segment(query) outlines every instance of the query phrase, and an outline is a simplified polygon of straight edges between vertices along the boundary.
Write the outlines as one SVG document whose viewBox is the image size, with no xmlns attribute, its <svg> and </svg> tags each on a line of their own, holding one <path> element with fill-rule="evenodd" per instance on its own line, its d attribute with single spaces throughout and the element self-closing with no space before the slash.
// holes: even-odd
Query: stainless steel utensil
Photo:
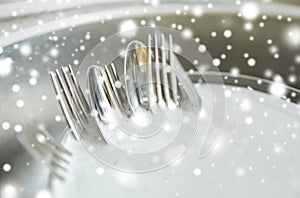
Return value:
<svg viewBox="0 0 300 198">
<path fill-rule="evenodd" d="M 74 137 L 79 141 L 83 136 L 92 140 L 100 134 L 104 142 L 106 142 L 105 138 L 102 134 L 98 126 L 96 118 L 97 112 L 91 110 L 79 84 L 78 84 L 75 76 L 71 66 L 70 65 L 66 66 L 62 66 L 59 68 L 50 71 L 50 74 L 57 97 L 58 101 L 63 112 L 65 116 L 67 122 L 69 126 L 72 130 Z"/>
<path fill-rule="evenodd" d="M 147 46 L 139 41 L 133 41 L 128 45 L 125 60 L 125 76 L 129 76 L 129 78 L 133 79 L 131 83 L 126 82 L 126 88 L 128 100 L 133 111 L 140 106 L 146 106 L 151 110 L 157 104 L 163 110 L 166 106 L 171 109 L 177 106 L 183 108 L 190 108 L 186 105 L 190 99 L 189 93 L 190 94 L 194 91 L 190 89 L 194 86 L 186 73 L 174 53 L 173 44 L 173 38 L 170 34 L 167 42 L 163 33 L 160 35 L 156 34 L 152 35 L 148 35 L 148 42 Z M 201 104 L 201 98 L 199 97 L 199 104 Z"/>
<path fill-rule="evenodd" d="M 32 157 L 41 162 L 47 167 L 49 168 L 50 174 L 62 180 L 64 179 L 63 172 L 67 171 L 67 167 L 66 167 L 69 162 L 67 159 L 68 157 L 72 156 L 72 153 L 62 146 L 57 140 L 53 138 L 47 130 L 44 125 L 39 124 L 31 118 L 26 123 L 30 130 L 24 130 L 18 134 L 17 139 L 25 148 L 31 155 Z"/>
</svg>

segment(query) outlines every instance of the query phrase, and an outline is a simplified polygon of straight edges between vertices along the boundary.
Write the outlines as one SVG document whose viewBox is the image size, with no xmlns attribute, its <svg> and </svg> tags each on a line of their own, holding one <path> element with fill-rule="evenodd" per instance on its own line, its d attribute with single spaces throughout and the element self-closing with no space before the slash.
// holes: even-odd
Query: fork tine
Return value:
<svg viewBox="0 0 300 198">
<path fill-rule="evenodd" d="M 156 98 L 154 93 L 154 89 L 152 71 L 153 70 L 152 65 L 152 48 L 151 50 L 152 44 L 152 37 L 150 33 L 148 36 L 147 57 L 148 57 L 147 75 L 148 91 L 149 108 L 151 108 L 155 103 Z"/>
<path fill-rule="evenodd" d="M 91 66 L 90 68 L 89 66 L 88 75 L 89 75 L 88 80 L 89 88 L 90 92 L 90 96 L 94 98 L 94 101 L 98 101 L 97 103 L 93 104 L 92 99 L 90 104 L 96 105 L 91 108 L 93 108 L 98 112 L 98 116 L 101 121 L 107 123 L 108 119 L 107 121 L 106 113 L 110 111 L 110 105 L 107 97 L 106 97 L 108 93 L 107 92 L 103 81 L 104 81 L 99 67 L 95 66 Z M 96 88 L 92 88 L 94 83 L 96 83 Z M 96 96 L 101 95 L 98 97 Z"/>
<path fill-rule="evenodd" d="M 171 75 L 170 73 L 171 81 L 171 88 L 173 99 L 176 105 L 178 105 L 178 98 L 177 81 L 175 71 L 174 58 L 173 43 L 173 39 L 172 35 L 169 35 L 169 63 L 171 67 Z"/>
<path fill-rule="evenodd" d="M 122 102 L 120 98 L 116 87 L 115 84 L 117 82 L 118 78 L 116 73 L 115 72 L 114 64 L 112 62 L 110 66 L 105 65 L 105 71 L 107 78 L 108 82 L 107 82 L 110 86 L 111 89 L 110 89 L 112 93 L 111 94 L 113 95 L 110 95 L 113 101 L 115 101 L 117 110 L 118 108 L 119 114 L 124 111 L 124 107 Z"/>
<path fill-rule="evenodd" d="M 154 38 L 155 52 L 155 68 L 154 66 L 155 72 L 155 76 L 156 90 L 158 103 L 161 108 L 164 108 L 164 103 L 162 95 L 162 86 L 160 76 L 160 69 L 159 56 L 159 52 L 158 41 L 157 34 L 154 34 Z"/>
<path fill-rule="evenodd" d="M 52 167 L 55 167 L 60 169 L 66 172 L 67 170 L 67 168 L 60 164 L 56 161 L 55 160 L 51 160 L 50 163 L 51 166 L 52 164 Z"/>
<path fill-rule="evenodd" d="M 81 99 L 79 95 L 79 90 L 77 89 L 75 84 L 71 76 L 72 75 L 68 67 L 62 66 L 61 69 L 63 77 L 64 77 L 65 83 L 67 86 L 70 96 L 71 99 L 73 99 L 73 103 L 75 108 L 77 109 L 75 111 L 78 115 L 78 119 L 86 121 L 88 117 L 88 113 L 85 109 Z M 80 116 L 81 115 L 83 116 Z"/>
<path fill-rule="evenodd" d="M 129 109 L 128 104 L 127 104 L 121 101 L 127 101 L 126 94 L 124 90 L 124 89 L 120 88 L 123 86 L 121 84 L 121 87 L 116 89 L 116 94 L 117 94 L 119 99 L 119 103 L 122 107 L 122 110 L 128 117 L 131 113 L 127 110 Z M 118 82 L 122 83 L 121 82 L 120 79 L 117 73 L 114 63 L 111 63 L 110 72 L 111 70 L 110 74 L 111 73 L 115 83 Z M 116 87 L 115 85 L 114 87 Z"/>
<path fill-rule="evenodd" d="M 73 118 L 72 113 L 69 107 L 69 105 L 61 92 L 62 87 L 61 86 L 59 80 L 55 71 L 50 71 L 50 75 L 56 94 L 58 97 L 58 101 L 62 110 L 63 113 L 66 119 L 67 123 L 72 130 L 72 133 L 76 140 L 80 141 L 79 135 L 77 132 L 77 127 L 76 123 Z"/>
<path fill-rule="evenodd" d="M 25 134 L 24 132 L 18 134 L 17 139 L 22 145 L 31 156 L 37 160 L 40 160 L 41 159 L 41 155 L 35 150 L 34 149 L 32 146 L 32 142 L 30 141 L 29 140 L 29 139 Z"/>
<path fill-rule="evenodd" d="M 65 100 L 62 100 L 66 103 L 69 108 L 69 109 L 73 116 L 75 122 L 78 126 L 79 121 L 80 121 L 76 106 L 77 105 L 75 102 L 71 92 L 72 87 L 71 86 L 67 80 L 67 78 L 63 72 L 60 71 L 63 69 L 59 68 L 61 69 L 56 69 L 56 73 L 58 81 L 61 87 L 63 98 L 61 98 Z"/>
<path fill-rule="evenodd" d="M 29 130 L 25 130 L 17 136 L 18 141 L 20 142 L 31 156 L 37 160 L 42 162 L 46 166 L 49 168 L 50 174 L 58 178 L 63 180 L 64 178 L 61 173 L 57 171 L 58 168 L 64 171 L 67 171 L 67 168 L 60 163 L 62 162 L 69 163 L 67 159 L 65 158 L 64 154 L 70 153 L 72 156 L 71 152 L 66 149 L 54 139 L 46 129 L 37 125 L 33 119 L 28 120 L 28 116 L 25 123 L 28 123 Z M 39 140 L 37 135 L 44 135 L 45 141 Z M 60 145 L 59 147 L 64 149 L 55 149 L 58 148 L 54 145 Z"/>
<path fill-rule="evenodd" d="M 52 151 L 49 153 L 51 153 L 58 159 L 66 162 L 67 164 L 68 162 L 63 155 L 65 154 L 66 155 L 70 156 L 73 154 L 55 140 L 45 127 L 41 127 L 41 125 L 38 125 L 36 121 L 35 120 L 31 118 L 27 123 L 31 123 L 29 125 L 31 128 L 32 129 L 30 133 L 26 133 L 28 139 L 32 138 L 30 139 L 32 140 L 31 143 L 35 145 L 35 147 L 45 153 L 47 153 L 47 151 Z M 40 135 L 44 137 L 46 141 L 42 141 L 38 139 L 38 135 Z"/>
<path fill-rule="evenodd" d="M 106 64 L 103 70 L 100 66 L 100 68 L 101 74 L 104 79 L 104 83 L 103 84 L 105 85 L 107 92 L 107 96 L 111 104 L 111 106 L 115 107 L 116 112 L 115 110 L 117 116 L 121 117 L 121 112 L 118 101 L 115 91 L 116 91 L 115 88 L 113 80 L 109 74 L 110 73 L 107 68 L 107 66 Z M 110 109 L 114 110 L 113 108 Z M 112 115 L 114 115 L 113 113 Z"/>
<path fill-rule="evenodd" d="M 69 156 L 72 156 L 72 153 L 69 151 L 55 140 L 50 134 L 48 130 L 44 127 L 39 127 L 39 124 L 38 126 L 37 121 L 31 118 L 30 118 L 28 122 L 29 123 L 34 123 L 36 127 L 37 129 L 38 127 L 40 134 L 42 134 L 45 138 L 46 136 L 47 142 L 48 142 L 56 148 L 56 149 Z M 66 131 L 62 132 L 65 133 L 65 132 Z"/>
<path fill-rule="evenodd" d="M 62 65 L 59 71 L 63 74 L 60 74 L 63 76 L 62 80 L 64 80 L 64 84 L 67 86 L 67 90 L 64 88 L 63 87 L 64 92 L 67 92 L 67 99 L 70 101 L 72 98 L 74 102 L 74 108 L 77 108 L 73 111 L 81 115 L 82 115 L 86 120 L 87 116 L 84 110 L 81 105 L 77 102 L 75 102 L 79 100 L 78 92 L 77 94 L 76 91 L 77 91 L 73 82 L 70 76 L 70 72 L 67 70 L 69 69 Z M 77 117 L 80 118 L 80 116 Z"/>
<path fill-rule="evenodd" d="M 79 104 L 82 110 L 86 115 L 89 114 L 90 110 L 88 103 L 84 95 L 82 90 L 77 81 L 73 70 L 70 64 L 69 66 L 68 64 L 67 68 L 70 74 L 70 78 L 71 77 L 73 83 L 76 90 L 77 95 Z"/>
<path fill-rule="evenodd" d="M 67 84 L 68 82 L 61 74 L 59 70 L 60 69 L 57 69 L 55 70 L 58 78 L 59 84 L 61 85 L 63 92 L 64 98 L 63 96 L 62 101 L 66 103 L 68 106 L 73 116 L 74 120 L 75 128 L 76 126 L 81 130 L 77 130 L 74 132 L 82 132 L 84 129 L 84 127 L 82 123 L 83 120 L 81 119 L 82 117 L 77 108 L 76 109 L 76 104 L 78 107 L 78 102 L 76 98 L 73 98 L 71 93 L 69 92 L 73 92 L 69 89 L 72 89 L 71 84 Z M 80 134 L 78 134 L 78 139 L 80 136 Z"/>
<path fill-rule="evenodd" d="M 41 156 L 41 159 L 45 162 L 43 163 L 50 164 L 52 163 L 64 170 L 67 170 L 64 166 L 59 163 L 59 162 L 63 162 L 66 164 L 70 163 L 62 156 L 57 152 L 55 152 L 55 149 L 50 146 L 47 142 L 43 143 L 44 144 L 36 142 L 37 143 L 33 145 L 35 145 L 34 148 Z"/>
<path fill-rule="evenodd" d="M 165 38 L 164 34 L 161 34 L 161 43 L 162 61 L 162 74 L 163 86 L 164 96 L 168 107 L 169 106 L 171 105 L 170 96 L 170 88 L 167 75 L 167 70 L 166 72 L 167 67 L 170 67 L 167 65 L 166 48 Z"/>
</svg>

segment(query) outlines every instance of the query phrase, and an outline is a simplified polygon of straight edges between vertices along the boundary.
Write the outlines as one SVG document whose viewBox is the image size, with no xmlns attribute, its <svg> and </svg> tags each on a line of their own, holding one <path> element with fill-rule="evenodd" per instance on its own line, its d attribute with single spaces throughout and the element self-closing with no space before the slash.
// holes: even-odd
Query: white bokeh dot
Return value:
<svg viewBox="0 0 300 198">
<path fill-rule="evenodd" d="M 213 61 L 213 65 L 217 67 L 220 66 L 221 62 L 221 60 L 217 58 L 214 58 Z"/>
<path fill-rule="evenodd" d="M 258 4 L 256 4 L 252 2 L 248 2 L 244 3 L 241 7 L 241 11 L 240 9 L 243 18 L 247 20 L 254 20 L 259 14 L 259 9 L 257 5 Z"/>
<path fill-rule="evenodd" d="M 195 168 L 193 172 L 195 176 L 200 176 L 202 172 L 201 169 L 197 168 Z"/>
<path fill-rule="evenodd" d="M 20 132 L 22 131 L 22 126 L 19 124 L 15 125 L 14 128 L 15 132 L 19 133 Z"/>
<path fill-rule="evenodd" d="M 223 33 L 225 38 L 229 38 L 233 35 L 232 34 L 231 30 L 225 30 L 224 33 Z"/>
<path fill-rule="evenodd" d="M 4 130 L 8 130 L 10 127 L 10 126 L 9 122 L 4 122 L 2 123 L 2 127 Z"/>
<path fill-rule="evenodd" d="M 38 192 L 36 196 L 36 198 L 52 198 L 52 194 L 47 190 L 42 190 Z"/>
<path fill-rule="evenodd" d="M 231 91 L 227 89 L 227 90 L 224 91 L 225 98 L 226 97 L 228 98 L 232 96 L 232 92 Z"/>
<path fill-rule="evenodd" d="M 12 87 L 12 91 L 15 92 L 19 92 L 20 90 L 20 86 L 18 84 L 14 84 Z"/>
<path fill-rule="evenodd" d="M 26 44 L 25 44 L 21 46 L 20 49 L 20 53 L 25 56 L 29 56 L 32 52 L 32 49 L 30 45 Z"/>
<path fill-rule="evenodd" d="M 32 87 L 33 86 L 37 84 L 37 78 L 33 77 L 29 79 L 29 83 Z"/>
<path fill-rule="evenodd" d="M 60 115 L 56 115 L 55 117 L 55 121 L 60 122 L 61 120 L 61 116 Z"/>
<path fill-rule="evenodd" d="M 256 60 L 253 58 L 249 58 L 247 62 L 250 67 L 254 67 L 256 64 Z"/>
<path fill-rule="evenodd" d="M 245 118 L 245 122 L 248 126 L 249 125 L 253 123 L 253 118 L 249 116 Z"/>
<path fill-rule="evenodd" d="M 201 45 L 200 44 L 198 48 L 199 52 L 203 53 L 206 52 L 206 46 L 202 44 Z"/>
<path fill-rule="evenodd" d="M 12 58 L 8 57 L 4 58 L 1 58 L 0 61 L 0 66 L 1 64 L 0 71 L 0 77 L 3 76 L 7 76 L 12 72 L 13 66 L 13 62 L 14 62 Z"/>
<path fill-rule="evenodd" d="M 99 176 L 104 174 L 104 169 L 102 167 L 98 167 L 96 170 L 97 175 L 99 175 Z"/>
<path fill-rule="evenodd" d="M 17 99 L 16 105 L 17 107 L 22 108 L 24 105 L 24 101 L 20 99 L 18 101 Z"/>
<path fill-rule="evenodd" d="M 213 37 L 213 38 L 217 36 L 217 33 L 214 31 L 211 32 L 211 37 Z"/>
<path fill-rule="evenodd" d="M 3 165 L 3 171 L 6 172 L 10 172 L 12 168 L 10 164 L 6 163 Z"/>
</svg>

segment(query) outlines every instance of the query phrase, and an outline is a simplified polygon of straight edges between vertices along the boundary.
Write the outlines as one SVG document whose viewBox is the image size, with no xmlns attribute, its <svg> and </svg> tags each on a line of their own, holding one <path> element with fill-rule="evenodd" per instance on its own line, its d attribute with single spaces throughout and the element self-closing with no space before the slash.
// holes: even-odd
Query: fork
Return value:
<svg viewBox="0 0 300 198">
<path fill-rule="evenodd" d="M 66 165 L 70 162 L 66 159 L 73 154 L 64 147 L 54 138 L 50 134 L 47 130 L 44 125 L 39 124 L 32 119 L 26 122 L 27 126 L 31 128 L 27 130 L 23 130 L 23 132 L 18 134 L 17 139 L 23 146 L 31 155 L 35 159 L 42 162 L 46 166 L 49 168 L 50 174 L 62 180 L 64 180 L 63 172 L 67 171 Z"/>
<path fill-rule="evenodd" d="M 62 66 L 58 68 L 51 70 L 49 74 L 50 74 L 52 81 L 57 97 L 59 103 L 66 120 L 69 127 L 72 131 L 72 133 L 76 140 L 80 140 L 84 137 L 92 141 L 100 135 L 103 142 L 108 143 L 107 139 L 105 137 L 101 132 L 98 126 L 97 113 L 95 109 L 91 109 L 77 80 L 71 65 L 66 66 Z"/>
</svg>

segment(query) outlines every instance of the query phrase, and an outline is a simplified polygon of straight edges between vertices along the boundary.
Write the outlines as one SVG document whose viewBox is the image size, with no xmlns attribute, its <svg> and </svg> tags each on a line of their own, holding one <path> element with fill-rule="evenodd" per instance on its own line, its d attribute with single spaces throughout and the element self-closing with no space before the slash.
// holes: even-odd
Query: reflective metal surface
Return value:
<svg viewBox="0 0 300 198">
<path fill-rule="evenodd" d="M 259 1 L 249 5 L 247 1 L 217 2 L 180 2 L 150 1 L 127 3 L 122 2 L 114 4 L 90 2 L 92 6 L 74 3 L 59 5 L 55 3 L 30 2 L 27 4 L 2 4 L 1 23 L 0 56 L 0 197 L 98 197 L 103 195 L 107 197 L 196 197 L 200 195 L 212 197 L 300 197 L 299 148 L 299 85 L 300 44 L 299 39 L 299 5 L 297 1 L 280 2 Z M 115 33 L 138 27 L 151 25 L 167 27 L 179 30 L 199 41 L 199 51 L 206 51 L 210 53 L 214 63 L 222 73 L 222 77 L 225 85 L 226 113 L 222 138 L 211 153 L 204 158 L 199 158 L 199 147 L 201 137 L 195 140 L 184 156 L 169 166 L 154 172 L 139 174 L 126 173 L 111 168 L 97 161 L 80 142 L 74 141 L 70 133 L 64 130 L 67 125 L 58 105 L 48 72 L 51 67 L 72 64 L 75 71 L 91 49 Z M 31 157 L 17 139 L 18 134 L 27 131 L 31 128 L 23 119 L 28 115 L 33 117 L 47 128 L 58 141 L 73 153 L 63 182 L 49 176 L 49 170 L 40 162 Z M 209 127 L 212 106 L 207 85 L 220 89 L 210 76 L 216 75 L 205 71 L 205 67 L 199 59 L 191 62 L 198 67 L 202 76 L 207 77 L 203 84 L 199 83 L 199 75 L 195 72 L 194 83 L 203 101 L 203 110 L 199 113 L 202 120 L 200 129 L 204 130 Z M 191 76 L 193 72 L 186 68 Z M 255 12 L 248 13 L 249 9 Z"/>
</svg>

